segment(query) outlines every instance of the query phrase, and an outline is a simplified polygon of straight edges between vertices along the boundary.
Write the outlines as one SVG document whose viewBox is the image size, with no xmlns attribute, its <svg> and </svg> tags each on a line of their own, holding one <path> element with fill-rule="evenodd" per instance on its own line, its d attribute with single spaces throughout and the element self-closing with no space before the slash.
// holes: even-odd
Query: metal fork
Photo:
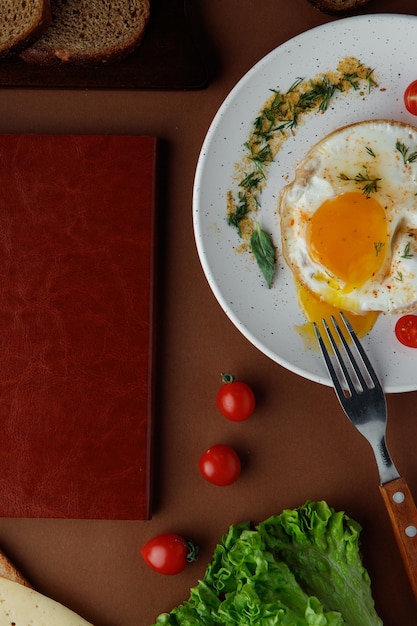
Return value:
<svg viewBox="0 0 417 626">
<path fill-rule="evenodd" d="M 342 313 L 341 317 L 351 343 L 346 337 L 336 319 L 332 317 L 331 322 L 340 340 L 340 348 L 331 329 L 326 321 L 322 320 L 324 329 L 332 348 L 333 354 L 328 351 L 317 324 L 313 323 L 317 340 L 340 403 L 349 420 L 368 441 L 374 452 L 380 479 L 380 491 L 386 507 L 394 533 L 415 598 L 417 599 L 417 509 L 405 479 L 401 477 L 392 460 L 386 444 L 387 409 L 384 391 L 366 354 L 350 323 Z"/>
</svg>

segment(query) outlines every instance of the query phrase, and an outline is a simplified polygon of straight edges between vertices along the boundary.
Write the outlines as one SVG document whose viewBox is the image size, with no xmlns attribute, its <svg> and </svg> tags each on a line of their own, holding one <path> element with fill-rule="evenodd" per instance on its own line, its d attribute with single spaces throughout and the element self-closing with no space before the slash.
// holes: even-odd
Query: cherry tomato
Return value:
<svg viewBox="0 0 417 626">
<path fill-rule="evenodd" d="M 240 381 L 236 381 L 231 374 L 222 374 L 223 385 L 218 390 L 216 398 L 216 404 L 223 416 L 232 421 L 242 421 L 248 419 L 252 414 L 255 408 L 256 401 L 253 391 L 246 383 Z"/>
<path fill-rule="evenodd" d="M 224 444 L 217 444 L 208 449 L 199 459 L 199 470 L 202 476 L 209 482 L 218 486 L 228 486 L 235 482 L 241 473 L 241 463 L 239 457 L 233 448 Z"/>
<path fill-rule="evenodd" d="M 198 554 L 198 550 L 196 546 L 179 535 L 172 533 L 165 533 L 157 536 L 147 542 L 140 551 L 145 563 L 156 572 L 167 575 L 172 575 L 177 574 L 184 570 L 186 566 L 197 558 Z"/>
<path fill-rule="evenodd" d="M 413 348 L 417 348 L 417 315 L 407 314 L 398 319 L 395 326 L 395 333 L 398 340 L 405 346 Z"/>
<path fill-rule="evenodd" d="M 407 110 L 413 115 L 417 115 L 417 79 L 409 85 L 405 91 L 404 96 L 404 102 Z"/>
</svg>

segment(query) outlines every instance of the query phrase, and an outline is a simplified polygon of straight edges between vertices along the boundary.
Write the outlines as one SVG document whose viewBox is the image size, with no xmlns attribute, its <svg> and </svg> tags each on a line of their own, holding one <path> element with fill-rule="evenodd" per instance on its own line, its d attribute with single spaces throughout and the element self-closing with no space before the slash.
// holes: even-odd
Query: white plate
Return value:
<svg viewBox="0 0 417 626">
<path fill-rule="evenodd" d="M 417 29 L 417 16 L 391 14 L 358 16 L 334 21 L 299 35 L 280 46 L 257 63 L 237 84 L 222 104 L 207 133 L 197 165 L 194 188 L 193 208 L 194 228 L 198 253 L 207 279 L 218 301 L 232 322 L 253 345 L 280 365 L 308 379 L 327 385 L 331 384 L 319 353 L 307 347 L 294 326 L 306 322 L 297 304 L 293 279 L 280 254 L 280 239 L 277 209 L 277 198 L 286 180 L 292 180 L 295 167 L 311 146 L 328 133 L 346 124 L 368 119 L 392 119 L 417 125 L 417 119 L 406 112 L 403 102 L 403 93 L 408 84 L 417 78 L 413 43 Z M 226 219 L 226 194 L 233 186 L 234 165 L 239 162 L 255 118 L 271 94 L 271 89 L 286 91 L 298 77 L 310 78 L 336 68 L 339 60 L 347 56 L 354 56 L 367 66 L 373 68 L 379 87 L 365 97 L 354 90 L 336 97 L 327 113 L 306 115 L 293 137 L 284 143 L 273 164 L 269 166 L 267 184 L 262 194 L 262 204 L 258 219 L 265 230 L 273 233 L 279 256 L 276 275 L 272 288 L 267 289 L 255 261 L 248 255 L 238 254 L 235 249 L 241 242 L 235 229 L 228 225 Z M 363 342 L 387 393 L 417 390 L 417 350 L 403 347 L 396 340 L 394 334 L 395 316 L 380 316 L 371 332 Z"/>
</svg>

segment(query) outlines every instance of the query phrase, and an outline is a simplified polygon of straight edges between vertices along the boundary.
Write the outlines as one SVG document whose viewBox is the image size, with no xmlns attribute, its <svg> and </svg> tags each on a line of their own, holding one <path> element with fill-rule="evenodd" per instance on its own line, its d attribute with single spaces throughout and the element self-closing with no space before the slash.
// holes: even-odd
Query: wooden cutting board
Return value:
<svg viewBox="0 0 417 626">
<path fill-rule="evenodd" d="M 151 469 L 151 444 L 153 409 L 154 279 L 155 242 L 154 233 L 156 138 L 150 137 L 63 135 L 0 135 L 0 441 L 0 477 L 1 484 L 0 517 L 119 519 L 144 519 L 150 517 Z"/>
<path fill-rule="evenodd" d="M 12 88 L 52 88 L 93 89 L 97 88 L 146 90 L 151 89 L 174 90 L 202 89 L 206 87 L 209 80 L 207 64 L 197 43 L 195 20 L 189 16 L 188 0 L 151 0 L 151 18 L 142 41 L 136 50 L 126 58 L 118 62 L 91 66 L 39 66 L 26 63 L 15 55 L 2 58 L 0 64 L 0 86 Z"/>
</svg>

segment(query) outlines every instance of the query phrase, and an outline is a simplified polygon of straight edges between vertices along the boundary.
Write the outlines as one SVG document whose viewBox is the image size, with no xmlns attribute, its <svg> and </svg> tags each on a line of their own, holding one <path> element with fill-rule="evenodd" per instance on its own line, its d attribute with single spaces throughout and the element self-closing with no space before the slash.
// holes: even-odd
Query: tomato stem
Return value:
<svg viewBox="0 0 417 626">
<path fill-rule="evenodd" d="M 187 563 L 191 563 L 198 559 L 199 549 L 197 545 L 190 541 L 188 541 L 187 544 L 188 552 L 186 556 Z"/>
<path fill-rule="evenodd" d="M 221 375 L 223 384 L 227 384 L 232 383 L 235 379 L 234 375 L 232 374 L 223 372 Z"/>
</svg>

